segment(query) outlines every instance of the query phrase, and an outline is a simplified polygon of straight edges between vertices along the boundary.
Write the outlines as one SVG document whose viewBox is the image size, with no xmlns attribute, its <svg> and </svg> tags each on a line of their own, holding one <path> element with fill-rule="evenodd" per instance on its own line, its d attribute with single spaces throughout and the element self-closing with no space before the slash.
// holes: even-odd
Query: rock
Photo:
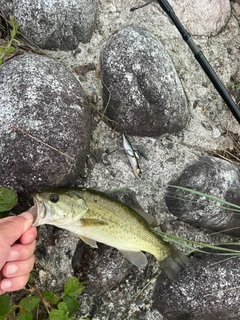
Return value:
<svg viewBox="0 0 240 320">
<path fill-rule="evenodd" d="M 177 282 L 172 283 L 167 279 L 161 276 L 158 278 L 153 296 L 153 309 L 157 309 L 163 316 L 165 320 L 223 320 L 227 319 L 236 320 L 240 318 L 238 291 L 237 285 L 240 280 L 239 267 L 239 263 L 237 259 L 225 259 L 222 257 L 211 256 L 208 254 L 198 254 L 191 258 L 189 266 L 182 272 L 181 276 Z"/>
<path fill-rule="evenodd" d="M 115 126 L 116 130 L 127 134 L 143 136 L 157 136 L 167 133 L 180 132 L 186 124 L 188 117 L 187 104 L 185 95 L 176 71 L 169 56 L 165 50 L 161 42 L 149 32 L 139 27 L 127 26 L 122 29 L 108 40 L 101 54 L 101 63 L 103 86 L 103 105 L 107 106 L 106 111 L 107 116 Z"/>
<path fill-rule="evenodd" d="M 177 0 L 169 0 L 169 2 L 173 8 L 177 16 L 184 26 L 191 34 L 201 36 L 213 36 L 218 34 L 225 26 L 228 22 L 230 18 L 231 14 L 231 8 L 229 0 L 210 0 L 212 1 L 204 0 L 200 1 L 184 0 L 185 1 Z"/>
<path fill-rule="evenodd" d="M 238 66 L 234 74 L 232 76 L 231 74 L 229 89 L 230 93 L 233 95 L 236 101 L 236 104 L 239 105 L 240 101 L 240 90 L 239 86 L 240 76 L 240 67 Z M 240 5 L 239 7 L 239 12 L 240 10 Z"/>
<path fill-rule="evenodd" d="M 96 296 L 98 296 L 110 290 L 114 287 L 120 284 L 126 276 L 132 269 L 137 269 L 129 262 L 115 249 L 102 244 L 98 244 L 98 249 L 94 249 L 87 245 L 83 244 L 80 240 L 73 255 L 72 262 L 72 266 L 74 271 L 74 275 L 83 280 L 85 284 L 85 293 Z"/>
<path fill-rule="evenodd" d="M 46 49 L 61 49 L 66 50 L 75 49 L 80 42 L 86 43 L 90 40 L 95 27 L 98 4 L 98 0 L 73 0 L 69 1 L 59 0 L 45 0 L 41 1 L 37 0 L 8 1 L 4 0 L 0 0 L 0 5 L 7 14 L 12 13 L 19 24 L 20 31 L 28 38 L 41 48 Z"/>
<path fill-rule="evenodd" d="M 180 174 L 176 180 L 169 182 L 170 185 L 180 186 L 192 189 L 221 199 L 240 206 L 240 187 L 239 170 L 238 166 L 221 159 L 208 156 L 205 156 L 191 162 Z M 221 231 L 230 235 L 236 236 L 240 236 L 240 218 L 239 211 L 230 210 L 226 209 L 226 205 L 220 203 L 192 193 L 174 188 L 168 187 L 165 199 L 169 211 L 180 219 L 196 226 L 217 231 Z"/>
<path fill-rule="evenodd" d="M 1 90 L 0 101 L 1 108 L 0 129 L 1 142 L 0 147 L 0 160 L 1 164 L 0 177 L 1 185 L 12 188 L 19 192 L 25 190 L 32 192 L 46 188 L 72 185 L 83 168 L 89 148 L 91 133 L 91 112 L 84 91 L 74 76 L 63 66 L 52 59 L 40 55 L 26 54 L 13 58 L 0 67 L 0 86 Z"/>
<path fill-rule="evenodd" d="M 45 225 L 38 228 L 38 237 L 37 246 L 35 251 L 36 259 L 35 270 L 40 277 L 39 280 L 39 286 L 43 289 L 46 285 L 57 294 L 61 293 L 65 284 L 67 279 L 74 276 L 71 264 L 71 259 L 73 255 L 78 239 L 76 235 L 65 230 L 60 229 L 49 225 Z"/>
<path fill-rule="evenodd" d="M 238 0 L 234 1 L 233 2 L 232 0 L 231 5 L 233 9 L 234 16 L 236 17 L 239 22 L 240 20 L 240 1 Z"/>
</svg>

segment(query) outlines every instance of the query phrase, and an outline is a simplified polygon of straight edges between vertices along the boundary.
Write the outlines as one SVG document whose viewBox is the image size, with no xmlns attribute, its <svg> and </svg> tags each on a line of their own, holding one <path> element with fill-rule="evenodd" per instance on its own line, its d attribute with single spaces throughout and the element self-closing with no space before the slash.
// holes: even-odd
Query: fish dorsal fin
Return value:
<svg viewBox="0 0 240 320">
<path fill-rule="evenodd" d="M 93 227 L 107 225 L 109 224 L 105 221 L 97 219 L 80 219 L 80 226 L 83 227 Z"/>
<path fill-rule="evenodd" d="M 93 248 L 98 248 L 96 241 L 94 240 L 81 235 L 79 235 L 80 239 L 85 243 Z"/>
<path fill-rule="evenodd" d="M 145 268 L 147 266 L 148 262 L 148 261 L 145 255 L 140 251 L 130 251 L 119 249 L 118 249 L 121 254 L 131 262 L 131 263 L 140 268 Z"/>
<path fill-rule="evenodd" d="M 143 209 L 136 207 L 132 207 L 132 209 L 134 209 L 139 215 L 143 217 L 146 222 L 147 222 L 149 226 L 155 228 L 153 227 L 158 227 L 158 224 L 156 218 L 151 215 L 143 210 Z"/>
</svg>

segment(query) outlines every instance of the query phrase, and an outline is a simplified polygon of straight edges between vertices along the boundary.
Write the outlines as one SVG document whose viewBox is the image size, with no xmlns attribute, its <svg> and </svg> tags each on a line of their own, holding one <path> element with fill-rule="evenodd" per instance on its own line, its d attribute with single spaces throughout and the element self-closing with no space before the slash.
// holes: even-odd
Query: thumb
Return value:
<svg viewBox="0 0 240 320">
<path fill-rule="evenodd" d="M 33 222 L 33 217 L 29 212 L 25 212 L 21 214 L 21 215 L 13 217 L 9 217 L 1 219 L 0 220 L 0 253 L 1 251 L 0 258 L 0 270 L 8 259 L 11 249 L 12 244 L 16 242 L 21 236 L 24 232 L 30 228 Z M 1 278 L 1 273 L 0 276 Z"/>
<path fill-rule="evenodd" d="M 3 219 L 2 223 L 0 223 L 0 243 L 3 244 L 3 243 L 8 246 L 11 246 L 14 242 L 18 240 L 24 232 L 30 228 L 33 222 L 33 218 L 32 214 L 28 212 L 25 212 L 20 215 L 14 217 L 10 217 Z"/>
</svg>

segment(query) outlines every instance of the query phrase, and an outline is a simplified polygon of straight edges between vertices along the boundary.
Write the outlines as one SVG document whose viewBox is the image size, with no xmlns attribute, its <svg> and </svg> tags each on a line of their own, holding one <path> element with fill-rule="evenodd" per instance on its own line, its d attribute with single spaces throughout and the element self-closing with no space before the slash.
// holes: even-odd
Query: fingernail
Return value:
<svg viewBox="0 0 240 320">
<path fill-rule="evenodd" d="M 33 215 L 31 213 L 27 212 L 23 212 L 23 213 L 19 215 L 22 216 L 28 220 L 33 220 Z"/>
<path fill-rule="evenodd" d="M 18 269 L 17 265 L 15 264 L 9 264 L 7 267 L 7 275 L 11 275 L 15 273 Z"/>
<path fill-rule="evenodd" d="M 1 289 L 4 291 L 8 289 L 12 286 L 12 282 L 10 280 L 6 279 L 4 279 L 1 283 Z"/>
<path fill-rule="evenodd" d="M 17 260 L 19 256 L 19 252 L 16 250 L 12 249 L 9 256 L 9 261 L 13 261 Z"/>
</svg>

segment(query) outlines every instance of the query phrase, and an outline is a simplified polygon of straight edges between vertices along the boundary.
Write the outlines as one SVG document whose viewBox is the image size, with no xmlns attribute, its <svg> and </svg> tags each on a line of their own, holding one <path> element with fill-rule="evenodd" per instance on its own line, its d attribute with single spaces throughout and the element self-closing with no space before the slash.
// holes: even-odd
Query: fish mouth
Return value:
<svg viewBox="0 0 240 320">
<path fill-rule="evenodd" d="M 28 211 L 32 214 L 34 218 L 34 222 L 32 226 L 36 227 L 44 223 L 41 223 L 45 215 L 45 207 L 42 200 L 38 195 L 39 194 L 34 194 L 33 197 L 34 204 Z"/>
</svg>

